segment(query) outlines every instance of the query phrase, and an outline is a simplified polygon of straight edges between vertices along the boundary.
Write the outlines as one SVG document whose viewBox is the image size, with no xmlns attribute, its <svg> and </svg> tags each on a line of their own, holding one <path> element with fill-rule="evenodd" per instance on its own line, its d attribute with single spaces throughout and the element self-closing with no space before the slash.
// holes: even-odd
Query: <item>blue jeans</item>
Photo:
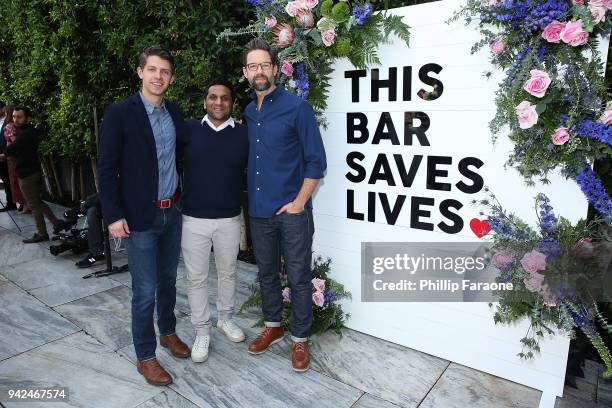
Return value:
<svg viewBox="0 0 612 408">
<path fill-rule="evenodd" d="M 174 206 L 167 209 L 157 209 L 153 224 L 149 230 L 143 231 L 132 231 L 126 241 L 129 268 L 132 278 L 132 333 L 137 359 L 141 361 L 154 358 L 157 344 L 153 318 L 155 306 L 157 306 L 157 323 L 160 335 L 169 335 L 175 333 L 176 318 L 174 312 L 176 300 L 176 282 L 178 259 L 180 251 L 181 227 L 181 219 L 179 210 Z"/>
<path fill-rule="evenodd" d="M 266 327 L 279 327 L 282 320 L 282 313 L 283 307 L 279 274 L 280 268 L 280 256 L 282 252 L 286 274 L 291 291 L 291 307 L 290 328 L 293 341 L 306 341 L 309 335 L 312 324 L 312 274 L 311 270 L 312 252 L 312 241 L 314 230 L 314 226 L 311 208 L 299 214 L 290 214 L 286 212 L 269 218 L 250 218 L 251 235 L 259 274 L 258 274 L 262 298 L 262 308 Z"/>
</svg>

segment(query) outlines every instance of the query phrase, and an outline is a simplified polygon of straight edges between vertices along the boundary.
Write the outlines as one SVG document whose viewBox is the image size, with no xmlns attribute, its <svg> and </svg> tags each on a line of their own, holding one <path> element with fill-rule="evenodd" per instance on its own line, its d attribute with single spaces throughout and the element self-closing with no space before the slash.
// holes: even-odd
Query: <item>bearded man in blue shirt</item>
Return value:
<svg viewBox="0 0 612 408">
<path fill-rule="evenodd" d="M 269 346 L 282 340 L 285 332 L 281 326 L 283 305 L 279 275 L 281 250 L 291 294 L 291 308 L 290 326 L 292 342 L 292 366 L 295 371 L 302 372 L 309 369 L 310 356 L 307 343 L 312 323 L 312 296 L 311 251 L 314 228 L 311 197 L 326 169 L 325 152 L 313 109 L 306 101 L 290 93 L 275 83 L 278 67 L 274 50 L 263 40 L 255 39 L 247 44 L 243 54 L 243 73 L 254 90 L 253 100 L 245 110 L 249 137 L 248 182 L 249 209 L 251 232 L 258 268 L 265 328 L 249 346 L 248 351 L 252 354 L 263 354 Z"/>
</svg>

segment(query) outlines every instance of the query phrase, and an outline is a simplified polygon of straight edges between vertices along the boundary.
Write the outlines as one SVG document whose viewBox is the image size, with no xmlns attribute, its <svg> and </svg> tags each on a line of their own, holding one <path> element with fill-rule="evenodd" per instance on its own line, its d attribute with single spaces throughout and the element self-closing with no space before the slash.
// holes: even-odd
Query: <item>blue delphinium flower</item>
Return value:
<svg viewBox="0 0 612 408">
<path fill-rule="evenodd" d="M 372 13 L 372 8 L 370 4 L 369 3 L 365 3 L 361 9 L 358 5 L 355 5 L 352 11 L 352 14 L 355 19 L 355 25 L 363 25 Z"/>
<path fill-rule="evenodd" d="M 561 253 L 561 249 L 556 239 L 556 230 L 558 222 L 548 198 L 544 196 L 540 196 L 539 199 L 540 230 L 543 238 L 538 245 L 538 250 L 549 258 L 557 258 Z"/>
<path fill-rule="evenodd" d="M 575 133 L 582 137 L 598 140 L 602 142 L 607 144 L 612 145 L 612 126 L 607 125 L 603 123 L 594 121 L 586 120 L 578 122 L 571 128 Z"/>
<path fill-rule="evenodd" d="M 570 2 L 566 0 L 548 0 L 544 2 L 536 2 L 529 0 L 505 0 L 492 9 L 491 14 L 494 19 L 500 22 L 509 22 L 513 28 L 529 33 L 541 30 L 554 20 L 562 20 L 567 14 L 571 6 Z"/>
<path fill-rule="evenodd" d="M 308 76 L 305 71 L 303 63 L 297 63 L 296 69 L 298 77 L 296 81 L 296 90 L 298 96 L 305 100 L 309 97 L 309 81 Z"/>
<path fill-rule="evenodd" d="M 590 166 L 587 163 L 576 177 L 576 180 L 591 205 L 593 205 L 598 212 L 603 216 L 608 223 L 612 223 L 612 201 L 608 195 L 604 186 L 594 173 Z"/>
<path fill-rule="evenodd" d="M 580 310 L 576 311 L 568 307 L 567 309 L 569 312 L 576 325 L 586 333 L 592 333 L 596 331 L 596 326 L 592 319 L 589 318 L 587 309 L 582 305 L 575 305 Z"/>
</svg>

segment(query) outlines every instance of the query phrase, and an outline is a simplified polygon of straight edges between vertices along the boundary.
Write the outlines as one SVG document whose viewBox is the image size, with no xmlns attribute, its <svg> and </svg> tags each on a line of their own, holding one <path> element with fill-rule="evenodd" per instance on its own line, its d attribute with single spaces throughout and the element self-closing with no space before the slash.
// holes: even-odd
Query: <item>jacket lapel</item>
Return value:
<svg viewBox="0 0 612 408">
<path fill-rule="evenodd" d="M 138 93 L 132 97 L 131 104 L 133 109 L 134 115 L 133 114 L 134 119 L 137 123 L 137 128 L 142 129 L 144 138 L 148 149 L 150 149 L 154 155 L 154 157 L 157 157 L 155 140 L 147 112 L 141 99 L 139 93 Z"/>
</svg>

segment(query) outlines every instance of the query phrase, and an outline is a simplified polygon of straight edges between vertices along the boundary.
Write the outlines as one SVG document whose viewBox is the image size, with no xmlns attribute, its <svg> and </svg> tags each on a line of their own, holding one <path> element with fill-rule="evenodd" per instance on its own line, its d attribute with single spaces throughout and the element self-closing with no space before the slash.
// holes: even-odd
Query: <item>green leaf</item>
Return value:
<svg viewBox="0 0 612 408">
<path fill-rule="evenodd" d="M 540 103 L 536 105 L 536 112 L 539 114 L 541 114 L 545 112 L 547 107 L 547 104 L 543 103 Z"/>
</svg>

